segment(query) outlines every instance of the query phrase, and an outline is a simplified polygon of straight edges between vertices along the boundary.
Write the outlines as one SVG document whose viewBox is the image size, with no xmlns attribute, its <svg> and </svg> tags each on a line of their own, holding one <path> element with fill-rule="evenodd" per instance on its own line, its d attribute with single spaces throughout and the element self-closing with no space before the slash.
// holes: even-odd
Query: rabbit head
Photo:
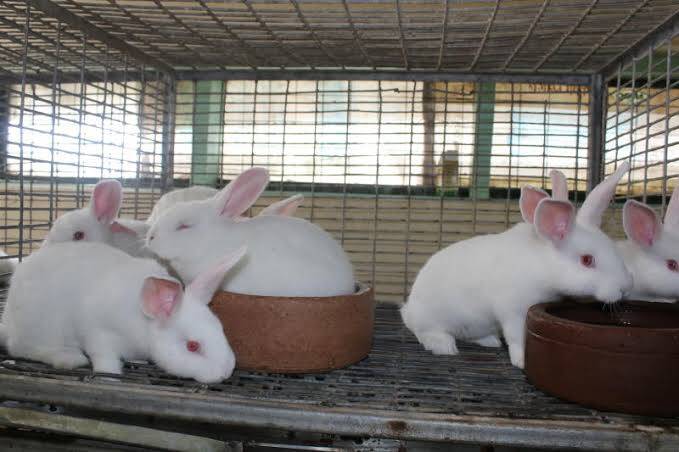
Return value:
<svg viewBox="0 0 679 452">
<path fill-rule="evenodd" d="M 628 200 L 623 209 L 623 226 L 628 239 L 627 248 L 632 256 L 627 259 L 628 264 L 633 272 L 635 285 L 635 293 L 646 296 L 657 297 L 662 297 L 674 299 L 679 296 L 679 188 L 675 188 L 669 203 L 662 223 L 652 208 L 647 205 L 634 200 Z"/>
<path fill-rule="evenodd" d="M 554 185 L 556 196 L 561 199 L 550 199 L 546 193 L 529 186 L 523 187 L 520 203 L 522 214 L 526 223 L 532 223 L 539 239 L 547 241 L 553 246 L 554 268 L 559 270 L 559 291 L 565 294 L 575 296 L 593 296 L 601 301 L 610 303 L 617 301 L 632 288 L 632 277 L 625 266 L 614 242 L 600 230 L 603 213 L 608 206 L 618 181 L 628 169 L 624 164 L 617 171 L 592 190 L 577 214 L 572 204 L 564 198 L 567 193 L 560 182 Z"/>
<path fill-rule="evenodd" d="M 115 180 L 102 180 L 96 184 L 88 206 L 84 208 L 69 212 L 59 217 L 54 223 L 45 240 L 45 244 L 75 241 L 100 242 L 110 242 L 111 228 L 118 214 L 122 200 L 122 188 L 119 182 Z"/>
<path fill-rule="evenodd" d="M 161 367 L 172 374 L 206 383 L 217 382 L 229 377 L 235 366 L 235 358 L 226 338 L 221 323 L 208 307 L 214 293 L 221 284 L 227 271 L 237 263 L 245 253 L 245 246 L 228 255 L 193 280 L 182 293 L 181 283 L 173 280 L 152 277 L 146 278 L 142 291 L 142 312 L 151 319 L 149 328 L 151 357 Z"/>
<path fill-rule="evenodd" d="M 210 199 L 204 200 L 179 203 L 160 215 L 147 233 L 147 247 L 159 257 L 168 260 L 177 260 L 181 258 L 186 249 L 190 249 L 198 238 L 213 236 L 217 226 L 242 221 L 241 214 L 251 207 L 264 190 L 268 182 L 268 170 L 255 167 L 245 171 Z"/>
</svg>

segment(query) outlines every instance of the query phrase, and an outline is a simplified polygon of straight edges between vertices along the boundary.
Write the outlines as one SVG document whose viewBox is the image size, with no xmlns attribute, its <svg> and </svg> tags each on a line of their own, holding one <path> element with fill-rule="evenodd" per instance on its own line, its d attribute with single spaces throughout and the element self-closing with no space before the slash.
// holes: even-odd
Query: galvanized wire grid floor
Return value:
<svg viewBox="0 0 679 452">
<path fill-rule="evenodd" d="M 355 410 L 374 410 L 415 416 L 422 413 L 441 413 L 478 418 L 499 418 L 516 421 L 524 420 L 575 423 L 602 428 L 642 425 L 659 427 L 658 431 L 679 433 L 679 419 L 658 419 L 599 412 L 553 398 L 533 388 L 526 380 L 522 372 L 510 364 L 506 349 L 494 349 L 459 343 L 461 355 L 453 357 L 435 356 L 423 350 L 414 337 L 403 326 L 397 309 L 389 304 L 377 307 L 375 339 L 373 349 L 369 357 L 356 365 L 326 374 L 304 375 L 281 375 L 238 371 L 228 380 L 220 384 L 205 386 L 194 381 L 175 378 L 147 363 L 128 363 L 119 382 L 103 383 L 115 386 L 118 391 L 137 389 L 141 386 L 177 394 L 203 394 L 216 403 L 222 398 L 233 398 L 242 401 L 302 404 L 306 410 L 340 408 Z M 103 384 L 86 368 L 69 371 L 56 370 L 46 365 L 11 358 L 2 350 L 0 368 L 0 376 L 16 375 L 80 383 L 83 389 L 93 382 Z M 0 394 L 6 396 L 1 384 Z"/>
</svg>

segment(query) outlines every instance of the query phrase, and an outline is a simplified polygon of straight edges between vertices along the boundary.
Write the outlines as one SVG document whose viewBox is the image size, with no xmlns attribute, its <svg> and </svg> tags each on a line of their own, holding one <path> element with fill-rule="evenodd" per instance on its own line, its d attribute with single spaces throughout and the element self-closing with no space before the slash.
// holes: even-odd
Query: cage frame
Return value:
<svg viewBox="0 0 679 452">
<path fill-rule="evenodd" d="M 273 402 L 224 397 L 217 402 L 199 392 L 188 394 L 154 389 L 144 386 L 134 387 L 90 381 L 86 384 L 52 379 L 0 373 L 0 394 L 2 398 L 91 409 L 105 413 L 158 416 L 176 421 L 199 422 L 215 426 L 236 425 L 257 428 L 270 428 L 437 442 L 445 441 L 522 446 L 557 446 L 573 448 L 597 448 L 603 450 L 634 450 L 679 450 L 679 434 L 677 427 L 614 424 L 607 428 L 574 422 L 554 421 L 530 421 L 506 418 L 481 418 L 465 415 L 432 414 L 348 409 L 331 407 L 312 407 L 302 404 Z M 605 141 L 606 84 L 618 70 L 665 40 L 679 34 L 679 11 L 638 41 L 634 42 L 597 72 L 568 74 L 493 72 L 484 73 L 439 71 L 292 69 L 215 70 L 201 71 L 176 70 L 164 62 L 144 52 L 49 0 L 26 0 L 26 4 L 57 20 L 82 31 L 84 35 L 99 40 L 149 66 L 161 71 L 168 90 L 163 111 L 162 173 L 161 180 L 162 190 L 172 188 L 175 87 L 180 80 L 379 80 L 561 83 L 590 87 L 588 130 L 588 191 L 603 178 L 603 149 Z"/>
</svg>

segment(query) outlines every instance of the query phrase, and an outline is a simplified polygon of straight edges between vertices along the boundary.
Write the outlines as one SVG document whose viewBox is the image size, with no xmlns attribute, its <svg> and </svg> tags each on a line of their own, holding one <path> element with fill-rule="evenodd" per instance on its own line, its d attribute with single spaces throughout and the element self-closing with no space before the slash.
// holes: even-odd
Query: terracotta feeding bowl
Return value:
<svg viewBox="0 0 679 452">
<path fill-rule="evenodd" d="M 561 398 L 597 409 L 655 416 L 679 416 L 679 305 L 636 301 L 626 301 L 612 306 L 599 303 L 577 303 L 570 301 L 535 305 L 527 312 L 525 370 L 530 381 L 538 388 Z"/>
<path fill-rule="evenodd" d="M 228 292 L 217 292 L 210 305 L 213 311 L 220 319 L 229 342 L 236 356 L 237 367 L 241 369 L 283 373 L 306 373 L 327 371 L 348 366 L 364 358 L 371 349 L 373 332 L 374 302 L 372 289 L 358 284 L 355 294 L 332 297 L 281 297 L 248 295 Z"/>
</svg>

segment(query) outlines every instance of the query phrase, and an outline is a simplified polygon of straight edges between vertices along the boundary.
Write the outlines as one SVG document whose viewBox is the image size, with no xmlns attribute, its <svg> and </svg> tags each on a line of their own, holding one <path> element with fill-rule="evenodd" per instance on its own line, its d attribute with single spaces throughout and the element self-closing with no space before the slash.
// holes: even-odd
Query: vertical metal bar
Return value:
<svg viewBox="0 0 679 452">
<path fill-rule="evenodd" d="M 666 197 L 668 193 L 668 159 L 669 143 L 671 110 L 672 94 L 671 96 L 672 73 L 672 45 L 673 39 L 670 37 L 667 41 L 667 52 L 666 65 L 665 84 L 666 82 L 664 121 L 664 127 L 665 131 L 664 135 L 663 152 L 663 165 L 662 169 L 663 175 L 662 181 L 661 212 L 664 218 L 666 206 Z"/>
<path fill-rule="evenodd" d="M 442 176 L 441 180 L 439 198 L 439 219 L 438 250 L 442 249 L 443 245 L 444 203 L 444 199 L 446 191 L 445 178 Z M 446 144 L 447 138 L 449 103 L 449 88 L 450 82 L 445 82 L 445 93 L 443 121 L 443 137 L 444 149 Z M 460 175 L 459 165 L 458 168 L 458 187 L 459 185 Z M 442 161 L 440 170 L 442 175 L 443 175 L 443 163 Z M 435 117 L 434 119 L 434 125 L 436 122 Z M 458 160 L 459 158 L 459 152 L 458 154 Z"/>
<path fill-rule="evenodd" d="M 51 116 L 50 145 L 50 162 L 49 185 L 49 193 L 48 220 L 50 228 L 54 219 L 54 210 L 55 198 L 54 189 L 55 179 L 54 174 L 55 160 L 54 156 L 55 150 L 56 118 L 58 83 L 58 70 L 60 63 L 61 39 L 61 23 L 57 20 L 56 27 L 57 34 L 56 38 L 55 61 L 52 75 L 51 90 L 51 103 L 52 101 Z"/>
<path fill-rule="evenodd" d="M 577 207 L 579 188 L 579 171 L 581 142 L 581 133 L 582 125 L 581 127 L 582 115 L 582 88 L 577 86 L 577 115 L 576 138 L 575 158 L 574 173 L 574 198 L 573 202 Z M 602 126 L 603 128 L 604 138 L 605 140 L 605 121 Z"/>
<path fill-rule="evenodd" d="M 141 177 L 141 160 L 143 155 L 144 141 L 144 118 L 146 113 L 145 109 L 146 105 L 146 91 L 147 87 L 146 76 L 146 66 L 142 64 L 141 68 L 140 85 L 139 101 L 137 125 L 139 135 L 138 140 L 137 155 L 135 184 L 134 201 L 134 212 L 138 212 L 139 204 L 139 185 Z"/>
<path fill-rule="evenodd" d="M 27 1 L 26 6 L 24 29 L 24 44 L 22 52 L 22 65 L 21 88 L 19 111 L 20 111 L 18 124 L 19 132 L 19 225 L 19 247 L 18 251 L 19 259 L 22 259 L 24 254 L 24 215 L 25 211 L 24 174 L 24 130 L 23 125 L 25 110 L 25 96 L 27 69 L 28 49 L 31 9 L 31 5 Z"/>
<path fill-rule="evenodd" d="M 403 295 L 407 294 L 409 282 L 409 265 L 410 243 L 410 232 L 412 201 L 412 168 L 413 148 L 414 142 L 413 138 L 414 130 L 415 96 L 417 89 L 417 80 L 412 85 L 412 95 L 410 103 L 410 118 L 409 141 L 408 167 L 407 190 L 407 206 L 406 213 L 405 236 L 404 273 L 404 278 Z M 405 107 L 408 108 L 408 102 L 407 95 L 409 82 L 404 82 L 406 86 L 405 93 Z"/>
<path fill-rule="evenodd" d="M 279 194 L 282 199 L 283 193 L 283 189 L 285 178 L 285 160 L 287 149 L 286 147 L 287 143 L 287 139 L 288 111 L 288 105 L 290 93 L 290 80 L 286 80 L 286 84 L 284 100 L 283 125 L 282 149 L 281 160 L 281 172 Z"/>
<path fill-rule="evenodd" d="M 348 165 L 348 158 L 350 133 L 352 102 L 352 83 L 349 79 L 347 82 L 347 104 L 346 125 L 345 134 L 344 151 L 342 197 L 341 220 L 341 233 L 340 240 L 342 245 L 344 245 L 345 237 L 346 212 L 347 208 L 347 187 Z"/>
<path fill-rule="evenodd" d="M 76 207 L 78 208 L 82 207 L 82 202 L 84 199 L 84 186 L 82 182 L 81 164 L 82 148 L 83 124 L 85 120 L 85 103 L 86 91 L 85 74 L 86 56 L 87 38 L 83 34 L 82 39 L 82 52 L 80 66 L 80 89 L 79 98 L 78 121 L 78 131 L 77 160 L 76 191 Z"/>
<path fill-rule="evenodd" d="M 514 83 L 510 82 L 510 87 L 509 122 L 509 148 L 508 163 L 507 186 L 507 191 L 505 203 L 505 228 L 509 228 L 510 224 L 510 203 L 512 186 L 512 182 L 511 178 L 512 174 L 512 165 L 514 129 L 513 127 L 514 105 Z"/>
<path fill-rule="evenodd" d="M 547 137 L 548 111 L 548 101 L 547 99 L 543 101 L 542 122 L 542 157 L 541 182 L 543 187 L 546 187 L 546 178 L 547 156 Z M 545 95 L 549 97 L 549 92 Z"/>
<path fill-rule="evenodd" d="M 380 150 L 382 139 L 382 129 L 383 99 L 382 90 L 382 83 L 381 79 L 378 83 L 378 118 L 377 143 L 375 161 L 375 193 L 374 206 L 373 231 L 371 282 L 372 286 L 376 288 L 376 272 L 378 223 L 379 217 L 379 184 L 380 162 Z"/>
<path fill-rule="evenodd" d="M 176 82 L 175 77 L 171 74 L 164 75 L 164 106 L 162 118 L 163 128 L 162 141 L 161 182 L 161 192 L 169 191 L 173 186 L 174 178 L 174 147 L 175 133 L 176 97 Z"/>
<path fill-rule="evenodd" d="M 422 105 L 423 115 L 424 137 L 422 184 L 426 187 L 433 187 L 435 184 L 435 165 L 434 161 L 435 133 L 435 112 L 434 83 L 430 81 L 425 81 L 422 86 Z"/>
<path fill-rule="evenodd" d="M 312 161 L 311 194 L 310 217 L 310 221 L 314 222 L 315 206 L 315 197 L 316 167 L 317 149 L 318 139 L 317 135 L 318 131 L 319 96 L 319 81 L 316 79 L 315 84 L 314 119 L 313 130 L 313 152 Z"/>
<path fill-rule="evenodd" d="M 629 117 L 630 117 L 628 125 L 629 129 L 629 156 L 630 170 L 628 174 L 627 185 L 627 191 L 628 197 L 632 192 L 632 185 L 633 179 L 631 174 L 634 170 L 633 160 L 635 144 L 634 143 L 634 119 L 636 115 L 636 63 L 636 59 L 633 59 L 632 64 L 632 76 L 630 94 L 629 99 L 631 99 L 629 110 Z"/>
<path fill-rule="evenodd" d="M 644 171 L 643 194 L 642 202 L 647 202 L 648 176 L 648 169 L 649 161 L 648 163 L 650 139 L 651 104 L 652 82 L 652 72 L 651 72 L 653 64 L 653 49 L 652 47 L 648 49 L 647 77 L 646 86 L 647 84 L 646 97 L 646 109 L 645 140 L 644 163 Z"/>
<path fill-rule="evenodd" d="M 103 88 L 103 98 L 100 118 L 101 122 L 100 139 L 100 179 L 104 178 L 105 145 L 105 133 L 106 111 L 108 88 L 108 75 L 109 77 L 108 69 L 109 47 L 107 44 L 105 47 L 105 56 Z M 111 106 L 113 106 L 113 100 L 111 100 Z M 97 94 L 97 101 L 99 97 Z"/>
<path fill-rule="evenodd" d="M 588 183 L 587 188 L 588 192 L 602 180 L 602 145 L 603 137 L 602 124 L 605 99 L 603 97 L 603 80 L 600 74 L 596 74 L 592 76 L 590 88 L 589 107 L 588 111 L 589 115 L 588 130 Z"/>
</svg>

